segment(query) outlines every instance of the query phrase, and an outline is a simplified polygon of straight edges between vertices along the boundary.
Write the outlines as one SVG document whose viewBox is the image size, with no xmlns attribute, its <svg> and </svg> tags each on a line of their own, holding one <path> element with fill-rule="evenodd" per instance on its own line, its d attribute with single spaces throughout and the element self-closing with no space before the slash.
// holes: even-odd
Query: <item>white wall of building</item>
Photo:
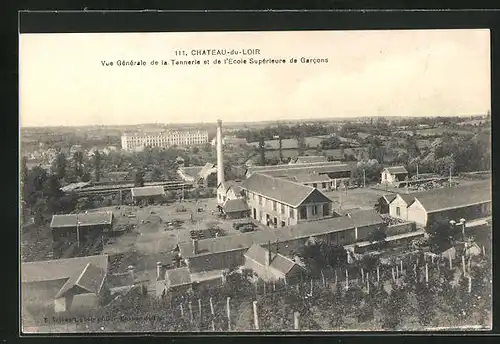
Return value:
<svg viewBox="0 0 500 344">
<path fill-rule="evenodd" d="M 425 227 L 427 224 L 428 216 L 426 211 L 423 207 L 418 200 L 417 200 L 410 205 L 407 210 L 407 220 L 410 221 L 414 222 L 419 226 Z"/>
<path fill-rule="evenodd" d="M 389 208 L 389 214 L 391 217 L 398 218 L 404 220 L 408 220 L 408 213 L 407 209 L 408 205 L 404 199 L 399 196 L 401 195 L 397 195 L 395 199 L 390 203 Z"/>
<path fill-rule="evenodd" d="M 169 147 L 174 145 L 181 146 L 201 145 L 208 143 L 208 132 L 195 130 L 196 131 L 169 131 L 154 133 L 137 133 L 133 134 L 127 133 L 121 136 L 122 149 L 130 151 L 136 151 L 148 146 L 155 147 Z"/>
</svg>

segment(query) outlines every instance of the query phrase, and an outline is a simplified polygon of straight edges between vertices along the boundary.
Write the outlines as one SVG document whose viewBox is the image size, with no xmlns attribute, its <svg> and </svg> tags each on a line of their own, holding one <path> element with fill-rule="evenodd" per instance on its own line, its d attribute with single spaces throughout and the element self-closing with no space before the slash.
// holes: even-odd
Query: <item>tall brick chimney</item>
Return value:
<svg viewBox="0 0 500 344">
<path fill-rule="evenodd" d="M 223 150 L 223 144 L 222 139 L 223 141 L 222 130 L 222 122 L 221 120 L 217 120 L 218 125 L 217 126 L 216 145 L 217 143 L 217 186 L 218 186 L 222 183 L 224 183 L 224 171 Z"/>
</svg>

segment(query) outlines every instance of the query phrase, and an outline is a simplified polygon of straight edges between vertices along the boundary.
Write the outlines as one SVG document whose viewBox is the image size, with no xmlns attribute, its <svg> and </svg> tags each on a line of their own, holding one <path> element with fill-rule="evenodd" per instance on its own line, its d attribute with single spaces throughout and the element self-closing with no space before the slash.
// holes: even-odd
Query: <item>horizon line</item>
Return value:
<svg viewBox="0 0 500 344">
<path fill-rule="evenodd" d="M 416 119 L 421 118 L 432 118 L 447 117 L 451 118 L 456 117 L 473 117 L 486 116 L 492 111 L 487 111 L 483 114 L 468 114 L 446 115 L 433 115 L 411 116 L 385 115 L 370 115 L 351 117 L 335 117 L 313 118 L 282 119 L 259 121 L 222 121 L 223 123 L 230 124 L 267 123 L 294 122 L 302 122 L 306 121 L 311 122 L 340 121 L 346 121 L 370 118 L 412 118 Z M 217 124 L 217 120 L 212 121 L 200 122 L 149 122 L 130 124 L 94 124 L 68 125 L 55 125 L 25 126 L 19 125 L 19 129 L 46 128 L 71 128 L 94 127 L 127 127 L 134 126 L 157 125 L 173 125 L 175 126 L 203 124 L 201 125 L 212 124 Z"/>
</svg>

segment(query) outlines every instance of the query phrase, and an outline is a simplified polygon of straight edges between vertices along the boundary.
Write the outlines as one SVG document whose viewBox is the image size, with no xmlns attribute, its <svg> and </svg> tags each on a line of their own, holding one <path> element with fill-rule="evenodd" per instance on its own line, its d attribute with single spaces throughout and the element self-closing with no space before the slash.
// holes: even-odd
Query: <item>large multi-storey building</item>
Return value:
<svg viewBox="0 0 500 344">
<path fill-rule="evenodd" d="M 329 198 L 316 188 L 288 180 L 274 177 L 259 173 L 254 173 L 252 176 L 244 181 L 241 186 L 245 193 L 245 199 L 249 209 L 251 210 L 251 217 L 266 225 L 273 227 L 282 227 L 294 225 L 301 222 L 322 219 L 332 217 L 333 213 L 332 208 L 332 202 Z"/>
<path fill-rule="evenodd" d="M 162 147 L 181 146 L 202 145 L 208 143 L 208 131 L 196 130 L 170 131 L 152 132 L 147 132 L 125 133 L 121 136 L 122 150 L 137 151 L 144 149 L 146 147 Z"/>
</svg>

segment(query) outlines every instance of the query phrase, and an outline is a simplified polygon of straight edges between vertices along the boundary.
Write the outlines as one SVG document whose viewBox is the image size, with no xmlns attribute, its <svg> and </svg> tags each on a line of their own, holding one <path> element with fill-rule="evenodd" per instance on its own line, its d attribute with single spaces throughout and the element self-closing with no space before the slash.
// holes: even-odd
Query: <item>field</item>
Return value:
<svg viewBox="0 0 500 344">
<path fill-rule="evenodd" d="M 430 136 L 441 135 L 445 133 L 457 133 L 461 135 L 465 135 L 468 134 L 473 133 L 473 131 L 461 129 L 443 128 L 442 127 L 438 128 L 424 129 L 416 130 L 416 134 L 422 136 Z"/>
</svg>

